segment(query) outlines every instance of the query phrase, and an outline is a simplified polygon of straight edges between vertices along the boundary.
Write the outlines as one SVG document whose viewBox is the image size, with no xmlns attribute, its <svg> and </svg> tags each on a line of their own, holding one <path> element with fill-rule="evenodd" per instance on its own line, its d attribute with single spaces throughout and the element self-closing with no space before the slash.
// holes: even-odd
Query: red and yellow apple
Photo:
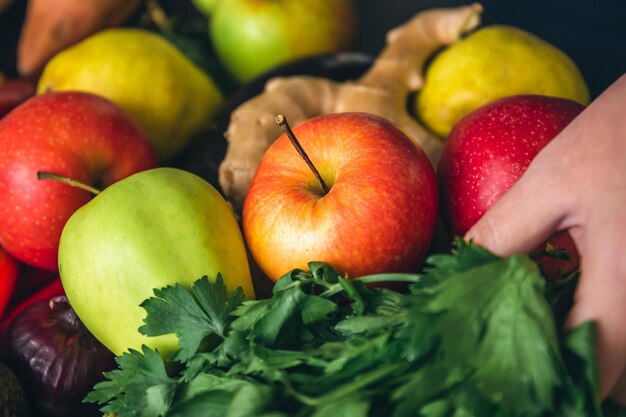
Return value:
<svg viewBox="0 0 626 417">
<path fill-rule="evenodd" d="M 583 110 L 584 106 L 572 100 L 538 95 L 517 95 L 495 100 L 469 113 L 454 126 L 444 146 L 437 170 L 441 200 L 442 216 L 450 233 L 454 235 L 464 235 L 505 192 L 518 180 L 541 149 L 546 145 Z M 571 257 L 570 262 L 551 258 L 544 258 L 540 261 L 547 276 L 555 276 L 560 268 L 563 273 L 571 270 L 579 263 L 574 243 L 567 232 L 556 233 L 548 242 L 553 246 L 565 249 Z M 551 190 L 546 189 L 544 198 L 550 198 Z"/>
<path fill-rule="evenodd" d="M 92 198 L 89 192 L 55 181 L 37 179 L 37 171 L 44 171 L 68 177 L 86 184 L 104 187 L 136 172 L 155 167 L 157 162 L 154 150 L 148 140 L 130 120 L 126 114 L 111 102 L 101 97 L 86 93 L 65 92 L 46 94 L 29 99 L 11 112 L 0 121 L 0 228 L 0 244 L 16 258 L 35 267 L 52 270 L 57 270 L 57 252 L 62 229 L 69 217 L 80 207 Z"/>
<path fill-rule="evenodd" d="M 256 262 L 267 276 L 275 280 L 293 268 L 307 268 L 308 261 L 326 261 L 352 278 L 375 273 L 414 271 L 421 265 L 433 234 L 437 212 L 437 188 L 434 170 L 424 152 L 392 123 L 380 117 L 363 113 L 342 113 L 318 117 L 304 122 L 292 130 L 330 190 L 326 194 L 310 168 L 298 154 L 286 135 L 282 135 L 265 153 L 258 167 L 244 202 L 242 223 L 247 244 Z"/>
</svg>

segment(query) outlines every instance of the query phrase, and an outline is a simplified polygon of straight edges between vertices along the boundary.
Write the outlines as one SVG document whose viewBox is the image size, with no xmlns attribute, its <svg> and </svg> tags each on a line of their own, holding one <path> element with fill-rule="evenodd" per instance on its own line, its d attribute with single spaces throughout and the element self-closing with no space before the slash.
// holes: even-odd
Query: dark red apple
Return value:
<svg viewBox="0 0 626 417">
<path fill-rule="evenodd" d="M 2 318 L 6 307 L 7 307 L 13 293 L 19 270 L 18 262 L 1 247 L 0 248 L 0 319 Z"/>
<path fill-rule="evenodd" d="M 325 192 L 309 167 L 298 154 L 286 135 L 281 136 L 265 153 L 254 176 L 243 206 L 243 229 L 249 248 L 257 263 L 267 276 L 274 280 L 294 268 L 306 268 L 309 261 L 326 261 L 352 278 L 375 273 L 416 271 L 423 261 L 433 234 L 437 212 L 437 188 L 434 170 L 424 152 L 396 126 L 380 117 L 364 113 L 342 113 L 314 118 L 300 124 L 292 130 L 330 191 Z"/>
<path fill-rule="evenodd" d="M 37 179 L 37 171 L 45 171 L 68 177 L 86 184 L 104 187 L 134 173 L 157 166 L 157 160 L 151 144 L 141 131 L 134 125 L 122 110 L 106 99 L 92 94 L 73 92 L 45 94 L 31 98 L 19 106 L 0 121 L 0 223 L 0 244 L 16 258 L 35 267 L 52 270 L 57 269 L 57 253 L 61 231 L 69 217 L 92 197 L 90 193 L 57 181 Z"/>
<path fill-rule="evenodd" d="M 568 99 L 536 95 L 520 95 L 502 98 L 489 103 L 468 114 L 455 125 L 445 143 L 437 171 L 441 197 L 440 201 L 444 220 L 451 234 L 463 236 L 483 215 L 522 175 L 538 152 L 547 144 L 584 109 L 582 105 Z M 556 248 L 564 248 L 572 258 L 569 262 L 550 258 L 544 258 L 540 261 L 547 276 L 554 276 L 558 271 L 569 272 L 579 263 L 574 243 L 565 231 L 557 234 L 548 241 Z M 546 189 L 544 198 L 551 198 L 550 190 Z"/>
</svg>

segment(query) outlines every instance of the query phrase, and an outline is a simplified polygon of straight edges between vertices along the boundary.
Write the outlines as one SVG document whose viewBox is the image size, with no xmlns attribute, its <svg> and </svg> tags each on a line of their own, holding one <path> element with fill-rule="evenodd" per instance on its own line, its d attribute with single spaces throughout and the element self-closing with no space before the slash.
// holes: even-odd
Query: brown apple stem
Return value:
<svg viewBox="0 0 626 417">
<path fill-rule="evenodd" d="M 37 179 L 41 180 L 46 179 L 52 180 L 64 183 L 74 187 L 82 189 L 91 193 L 97 196 L 101 191 L 91 186 L 82 183 L 67 177 L 47 172 L 37 171 Z"/>
<path fill-rule="evenodd" d="M 320 174 L 310 159 L 293 132 L 290 127 L 285 116 L 280 114 L 276 116 L 276 122 L 281 128 L 285 133 L 298 153 L 303 159 L 311 170 L 318 181 L 322 189 L 324 195 L 328 194 L 330 190 Z"/>
</svg>

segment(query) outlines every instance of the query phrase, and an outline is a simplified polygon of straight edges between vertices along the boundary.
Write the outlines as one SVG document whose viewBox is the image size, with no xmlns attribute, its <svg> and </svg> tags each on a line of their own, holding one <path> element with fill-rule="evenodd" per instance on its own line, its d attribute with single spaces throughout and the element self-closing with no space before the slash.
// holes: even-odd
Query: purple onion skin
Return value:
<svg viewBox="0 0 626 417">
<path fill-rule="evenodd" d="M 97 410 L 93 405 L 83 404 L 82 400 L 92 389 L 95 384 L 103 380 L 102 373 L 115 368 L 114 355 L 92 336 L 80 321 L 65 296 L 59 296 L 47 301 L 34 303 L 16 317 L 9 331 L 10 352 L 9 357 L 11 367 L 24 387 L 28 398 L 34 408 L 52 416 L 79 415 L 90 415 Z"/>
</svg>

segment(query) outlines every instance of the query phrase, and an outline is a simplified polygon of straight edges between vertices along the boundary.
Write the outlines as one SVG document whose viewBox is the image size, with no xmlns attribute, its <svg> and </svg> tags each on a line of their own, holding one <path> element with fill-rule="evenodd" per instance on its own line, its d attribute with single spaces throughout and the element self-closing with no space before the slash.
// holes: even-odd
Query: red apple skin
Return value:
<svg viewBox="0 0 626 417">
<path fill-rule="evenodd" d="M 9 340 L 8 333 L 10 326 L 16 317 L 25 309 L 32 304 L 45 300 L 49 300 L 56 296 L 65 295 L 65 293 L 59 276 L 57 275 L 55 279 L 26 298 L 20 300 L 16 303 L 12 302 L 0 321 L 0 356 L 7 356 L 9 352 Z"/>
<path fill-rule="evenodd" d="M 423 261 L 434 231 L 438 202 L 436 178 L 433 168 L 423 151 L 393 124 L 377 116 L 363 113 L 342 113 L 317 117 L 304 122 L 293 129 L 302 146 L 330 188 L 330 192 L 324 196 L 313 174 L 284 134 L 266 152 L 256 172 L 244 202 L 242 223 L 245 237 L 254 259 L 266 275 L 275 281 L 285 273 L 295 268 L 306 269 L 309 261 L 325 261 L 352 278 L 375 273 L 416 271 Z"/>
<path fill-rule="evenodd" d="M 3 314 L 11 299 L 19 271 L 19 265 L 17 261 L 0 246 L 0 319 L 2 318 Z"/>
<path fill-rule="evenodd" d="M 38 268 L 56 270 L 58 245 L 62 229 L 73 212 L 90 200 L 91 196 L 89 192 L 52 180 L 37 180 L 36 171 L 45 171 L 71 178 L 86 184 L 104 187 L 136 172 L 156 167 L 157 161 L 152 146 L 144 135 L 117 106 L 104 98 L 90 94 L 74 92 L 58 92 L 33 97 L 20 105 L 0 121 L 0 226 L 0 244 L 17 259 Z"/>
<path fill-rule="evenodd" d="M 467 115 L 455 125 L 445 143 L 437 169 L 443 217 L 447 227 L 452 235 L 464 235 L 505 192 L 518 180 L 541 149 L 547 144 L 584 109 L 583 105 L 567 99 L 535 95 L 521 95 L 507 97 L 490 102 Z M 568 262 L 543 257 L 540 262 L 547 276 L 555 276 L 560 268 L 562 272 L 572 271 L 578 264 L 578 257 L 574 243 L 567 232 L 558 232 L 549 241 L 553 246 L 566 249 L 572 259 Z M 550 190 L 546 190 L 545 198 L 550 198 Z M 544 245 L 537 250 L 546 249 Z"/>
</svg>

